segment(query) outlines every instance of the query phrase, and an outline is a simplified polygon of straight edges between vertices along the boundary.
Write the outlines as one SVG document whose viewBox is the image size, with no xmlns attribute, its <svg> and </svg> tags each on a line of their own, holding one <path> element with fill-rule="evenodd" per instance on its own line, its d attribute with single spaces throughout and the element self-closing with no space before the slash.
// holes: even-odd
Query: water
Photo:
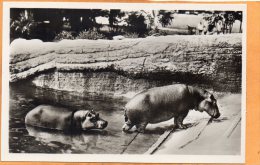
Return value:
<svg viewBox="0 0 260 165">
<path fill-rule="evenodd" d="M 122 107 L 126 104 L 127 100 L 120 98 L 115 98 L 104 96 L 97 96 L 88 94 L 76 95 L 72 93 L 34 87 L 27 83 L 23 82 L 18 84 L 12 84 L 10 87 L 9 134 L 9 153 L 76 153 L 99 154 L 141 154 L 148 150 L 151 145 L 156 142 L 162 132 L 152 132 L 145 134 L 138 134 L 132 143 L 131 141 L 135 137 L 136 133 L 125 133 L 121 131 L 121 128 L 124 123 L 123 112 Z M 105 130 L 94 130 L 77 134 L 71 134 L 50 130 L 45 130 L 34 127 L 29 127 L 24 124 L 24 118 L 29 111 L 41 104 L 46 104 L 65 107 L 72 109 L 86 109 L 93 108 L 95 111 L 100 113 L 101 118 L 107 120 L 109 124 Z"/>
</svg>

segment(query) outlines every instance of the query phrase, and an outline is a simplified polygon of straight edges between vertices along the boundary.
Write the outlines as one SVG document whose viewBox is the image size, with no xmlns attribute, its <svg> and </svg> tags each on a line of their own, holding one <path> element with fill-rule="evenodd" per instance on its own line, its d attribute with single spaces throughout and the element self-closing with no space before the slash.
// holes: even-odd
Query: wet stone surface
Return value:
<svg viewBox="0 0 260 165">
<path fill-rule="evenodd" d="M 80 96 L 67 92 L 58 91 L 34 87 L 27 83 L 22 83 L 18 84 L 11 84 L 10 89 L 9 130 L 9 153 L 76 153 L 99 154 L 141 154 L 148 150 L 151 145 L 156 142 L 162 132 L 155 132 L 143 134 L 140 134 L 131 142 L 137 133 L 130 133 L 128 134 L 121 131 L 122 126 L 124 123 L 123 110 L 122 108 L 127 101 L 121 98 L 114 99 L 114 98 L 103 96 L 95 96 L 87 94 L 84 94 Z M 28 112 L 37 106 L 42 104 L 46 104 L 65 107 L 72 109 L 88 109 L 92 108 L 97 112 L 99 112 L 102 118 L 108 121 L 109 124 L 105 130 L 93 130 L 77 134 L 70 134 L 52 130 L 40 129 L 35 127 L 25 126 L 24 121 L 25 117 Z"/>
</svg>

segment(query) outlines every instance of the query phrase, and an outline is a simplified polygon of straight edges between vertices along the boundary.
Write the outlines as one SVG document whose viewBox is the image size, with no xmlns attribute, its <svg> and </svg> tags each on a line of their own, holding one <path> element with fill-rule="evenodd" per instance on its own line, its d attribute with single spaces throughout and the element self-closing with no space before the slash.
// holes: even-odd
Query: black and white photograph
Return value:
<svg viewBox="0 0 260 165">
<path fill-rule="evenodd" d="M 245 120 L 246 110 L 245 105 L 246 51 L 246 5 L 237 4 L 229 5 L 188 4 L 96 3 L 5 2 L 3 6 L 3 19 L 2 120 L 2 160 L 9 161 L 104 162 L 188 163 L 243 163 L 245 159 Z"/>
</svg>

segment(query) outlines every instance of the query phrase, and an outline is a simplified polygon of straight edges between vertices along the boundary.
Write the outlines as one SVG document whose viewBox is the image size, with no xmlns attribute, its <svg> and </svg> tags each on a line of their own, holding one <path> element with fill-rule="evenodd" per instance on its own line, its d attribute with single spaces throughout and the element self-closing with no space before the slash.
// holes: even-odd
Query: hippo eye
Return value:
<svg viewBox="0 0 260 165">
<path fill-rule="evenodd" d="M 91 113 L 87 113 L 85 117 L 85 118 L 90 117 L 92 117 L 92 114 Z"/>
<path fill-rule="evenodd" d="M 94 117 L 92 118 L 90 118 L 91 123 L 92 122 L 96 122 L 98 120 Z"/>
</svg>

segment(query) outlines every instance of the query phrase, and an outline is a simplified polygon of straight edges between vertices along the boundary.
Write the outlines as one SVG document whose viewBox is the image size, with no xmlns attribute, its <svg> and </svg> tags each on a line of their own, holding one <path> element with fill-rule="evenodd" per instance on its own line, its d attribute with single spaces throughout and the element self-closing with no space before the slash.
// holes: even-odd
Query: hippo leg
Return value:
<svg viewBox="0 0 260 165">
<path fill-rule="evenodd" d="M 136 127 L 136 131 L 140 133 L 144 133 L 146 127 L 148 123 L 146 122 L 142 122 L 144 123 L 137 124 Z"/>
<path fill-rule="evenodd" d="M 188 112 L 186 113 L 180 114 L 180 115 L 174 118 L 174 123 L 177 127 L 181 129 L 185 129 L 189 127 L 188 126 L 183 124 L 183 121 L 186 116 L 187 116 Z"/>
</svg>

